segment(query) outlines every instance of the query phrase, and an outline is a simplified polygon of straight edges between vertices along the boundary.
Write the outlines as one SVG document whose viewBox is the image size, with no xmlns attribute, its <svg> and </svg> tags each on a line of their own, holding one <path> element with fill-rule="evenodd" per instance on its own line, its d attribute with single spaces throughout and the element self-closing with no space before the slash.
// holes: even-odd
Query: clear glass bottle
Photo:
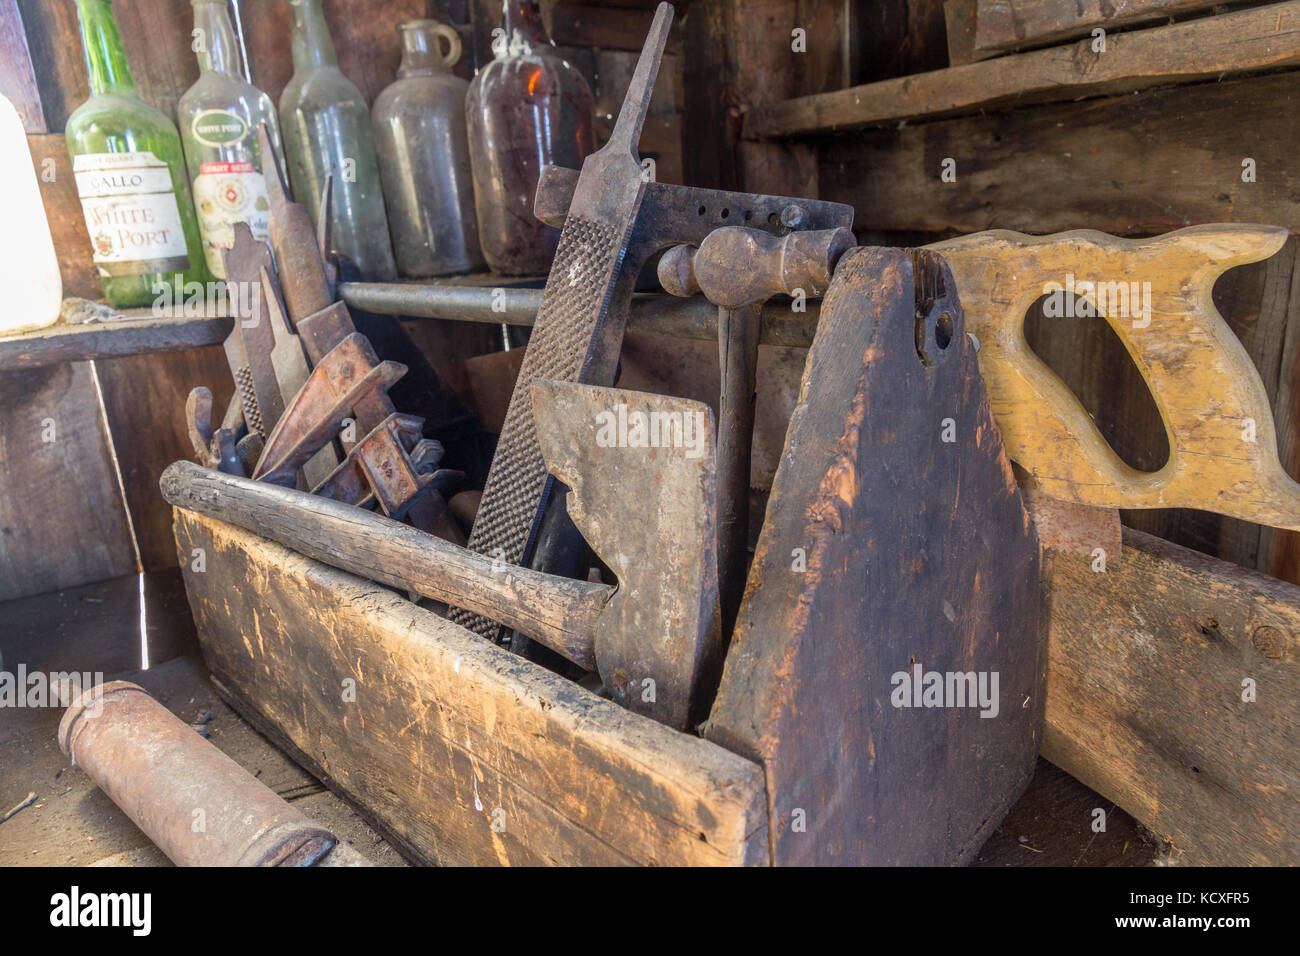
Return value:
<svg viewBox="0 0 1300 956">
<path fill-rule="evenodd" d="M 541 169 L 549 164 L 577 169 L 594 148 L 591 89 L 579 71 L 559 56 L 544 29 L 537 0 L 503 0 L 504 33 L 493 36 L 494 59 L 475 74 L 467 96 L 466 111 L 480 243 L 487 262 L 494 271 L 508 275 L 540 275 L 549 271 L 560 233 L 534 217 L 534 200 Z"/>
<path fill-rule="evenodd" d="M 117 307 L 147 306 L 157 300 L 162 283 L 209 281 L 177 129 L 166 115 L 137 97 L 110 0 L 76 0 L 87 65 L 91 97 L 68 117 L 65 133 L 76 181 L 106 300 Z"/>
<path fill-rule="evenodd" d="M 226 278 L 221 252 L 233 244 L 233 224 L 247 221 L 254 236 L 265 240 L 268 236 L 269 206 L 262 170 L 259 127 L 264 121 L 278 161 L 283 165 L 279 125 L 271 98 L 245 80 L 240 70 L 239 55 L 226 0 L 191 0 L 194 14 L 194 41 L 201 73 L 199 79 L 179 98 L 177 113 L 207 266 L 216 279 Z"/>
<path fill-rule="evenodd" d="M 398 272 L 405 277 L 422 278 L 479 270 L 485 267 L 478 239 L 465 119 L 465 98 L 469 83 L 450 72 L 461 55 L 461 40 L 453 27 L 433 20 L 413 20 L 398 25 L 404 51 L 397 79 L 376 97 L 372 115 L 377 154 Z M 446 53 L 439 49 L 439 39 L 447 41 Z"/>
<path fill-rule="evenodd" d="M 319 206 L 326 174 L 333 171 L 333 251 L 352 260 L 368 280 L 394 279 L 396 274 L 375 151 L 369 111 L 361 91 L 342 74 L 319 0 L 289 0 L 292 20 L 292 53 L 295 71 L 281 96 L 279 107 L 286 157 L 295 200 L 305 205 L 316 222 L 319 218 Z"/>
</svg>

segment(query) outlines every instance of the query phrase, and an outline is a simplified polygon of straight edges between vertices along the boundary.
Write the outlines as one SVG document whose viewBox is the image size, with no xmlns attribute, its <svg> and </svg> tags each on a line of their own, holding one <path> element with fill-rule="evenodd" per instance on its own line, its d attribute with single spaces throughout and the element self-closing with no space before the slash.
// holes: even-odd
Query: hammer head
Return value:
<svg viewBox="0 0 1300 956">
<path fill-rule="evenodd" d="M 716 553 L 716 490 L 713 415 L 703 403 L 638 392 L 545 380 L 530 385 L 541 448 L 549 472 L 569 487 L 568 514 L 595 552 L 618 577 L 618 587 L 596 624 L 594 651 L 599 674 L 617 702 L 671 726 L 686 729 L 697 715 L 694 705 L 707 702 L 720 664 L 721 649 Z"/>
</svg>

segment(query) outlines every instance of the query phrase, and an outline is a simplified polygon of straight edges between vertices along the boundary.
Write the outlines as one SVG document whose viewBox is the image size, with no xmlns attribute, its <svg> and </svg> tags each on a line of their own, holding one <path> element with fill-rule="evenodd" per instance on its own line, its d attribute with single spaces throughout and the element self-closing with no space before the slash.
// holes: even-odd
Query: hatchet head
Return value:
<svg viewBox="0 0 1300 956">
<path fill-rule="evenodd" d="M 567 511 L 578 530 L 618 579 L 618 588 L 597 621 L 593 646 L 598 672 L 615 700 L 631 709 L 678 728 L 689 727 L 709 698 L 720 666 L 721 648 L 716 548 L 716 487 L 712 412 L 702 403 L 658 395 L 542 379 L 531 384 L 531 396 L 542 453 L 549 473 L 568 486 Z"/>
</svg>

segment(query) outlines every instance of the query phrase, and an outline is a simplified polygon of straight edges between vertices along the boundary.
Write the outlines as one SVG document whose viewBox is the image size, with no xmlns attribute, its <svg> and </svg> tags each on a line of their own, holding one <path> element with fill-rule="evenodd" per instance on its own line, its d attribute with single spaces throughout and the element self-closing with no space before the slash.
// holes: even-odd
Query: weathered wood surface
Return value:
<svg viewBox="0 0 1300 956">
<path fill-rule="evenodd" d="M 920 250 L 920 269 L 905 250 L 862 248 L 845 254 L 826 297 L 713 712 L 704 736 L 763 763 L 767 775 L 772 860 L 777 863 L 940 864 L 969 860 L 1032 775 L 1041 736 L 1046 652 L 1038 569 L 1038 546 L 990 409 L 950 276 L 939 258 Z M 925 671 L 998 674 L 997 718 L 982 718 L 978 707 L 895 707 L 895 673 L 910 679 L 914 665 Z M 925 364 L 917 348 L 918 325 L 924 333 Z"/>
<path fill-rule="evenodd" d="M 1049 554 L 1045 566 L 1051 597 L 1047 719 L 1043 755 L 1123 808 L 1172 844 L 1186 863 L 1225 865 L 1279 865 L 1300 863 L 1300 724 L 1295 703 L 1300 697 L 1300 589 L 1126 528 L 1122 560 L 1095 574 L 1088 558 Z M 1254 682 L 1255 700 L 1243 701 L 1246 680 Z"/>
<path fill-rule="evenodd" d="M 1266 70 L 1300 64 L 1300 1 L 1286 2 L 1107 38 L 1105 53 L 1094 50 L 1091 37 L 1073 44 L 808 96 L 757 105 L 745 117 L 744 132 L 747 137 L 774 138 L 838 131 L 924 118 L 931 119 L 1001 107 L 1077 99 Z"/>
<path fill-rule="evenodd" d="M 46 124 L 30 53 L 17 0 L 0 0 L 0 94 L 9 99 L 19 114 L 27 134 L 46 133 Z"/>
<path fill-rule="evenodd" d="M 968 302 L 968 325 L 982 343 L 978 360 L 1009 454 L 1046 493 L 1077 503 L 1106 508 L 1195 508 L 1300 531 L 1300 486 L 1285 473 L 1279 461 L 1269 398 L 1252 360 L 1212 303 L 1213 282 L 1232 266 L 1268 259 L 1283 246 L 1286 229 L 1238 224 L 1195 226 L 1148 240 L 1125 240 L 1088 230 L 1036 237 L 1003 231 L 974 234 L 930 246 L 944 256 Z M 1172 451 L 1159 471 L 1140 471 L 1122 462 L 1097 429 L 1079 400 L 1029 347 L 1023 331 L 1026 311 L 1053 287 L 1058 321 L 1068 322 L 1084 311 L 1102 315 L 1127 348 L 1156 399 Z"/>
<path fill-rule="evenodd" d="M 185 350 L 220 344 L 230 332 L 233 321 L 228 317 L 155 317 L 133 311 L 107 321 L 72 325 L 58 325 L 22 336 L 0 337 L 0 370 L 31 368 L 66 362 Z"/>
<path fill-rule="evenodd" d="M 947 0 L 944 6 L 948 35 L 949 62 L 956 65 L 987 58 L 1016 48 L 1040 46 L 1089 34 L 1096 28 L 1111 30 L 1223 6 L 1218 0 Z"/>
<path fill-rule="evenodd" d="M 62 134 L 28 135 L 28 144 L 40 186 L 42 198 L 59 262 L 64 296 L 95 300 L 102 297 L 102 287 L 93 259 L 91 243 L 87 232 L 65 139 Z"/>
<path fill-rule="evenodd" d="M 1293 144 L 1300 141 L 1300 71 L 1150 93 L 942 121 L 830 140 L 820 147 L 820 199 L 845 202 L 870 212 L 870 225 L 881 230 L 921 230 L 938 233 L 1006 228 L 1035 233 L 1091 228 L 1122 235 L 1150 235 L 1204 222 L 1262 222 L 1300 230 L 1300 174 L 1295 169 Z M 955 160 L 956 182 L 941 182 L 943 158 Z M 1256 181 L 1243 182 L 1243 159 L 1255 161 Z"/>
<path fill-rule="evenodd" d="M 356 507 L 291 489 L 222 474 L 188 462 L 176 462 L 165 470 L 159 482 L 163 498 L 171 506 L 245 529 L 315 560 L 401 590 L 470 609 L 534 637 L 589 671 L 596 666 L 593 651 L 595 625 L 613 591 L 606 585 L 545 575 L 529 569 L 505 565 L 402 523 Z"/>
<path fill-rule="evenodd" d="M 45 369 L 0 373 L 0 514 L 0 600 L 34 595 L 127 574 L 137 569 L 131 538 L 88 363 L 76 363 Z"/>
<path fill-rule="evenodd" d="M 739 756 L 631 713 L 371 583 L 331 569 L 253 535 L 180 512 L 175 523 L 179 549 L 204 548 L 206 571 L 186 567 L 186 581 L 205 658 L 217 678 L 259 724 L 293 746 L 330 786 L 367 811 L 414 859 L 437 864 L 734 864 L 767 862 L 762 770 Z"/>
<path fill-rule="evenodd" d="M 118 453 L 125 502 L 130 512 L 144 570 L 153 571 L 175 566 L 176 560 L 170 508 L 158 493 L 158 480 L 164 469 L 179 459 L 192 459 L 195 453 L 187 429 L 184 408 L 189 391 L 200 385 L 210 388 L 214 401 L 214 418 L 222 416 L 234 392 L 234 383 L 222 349 L 214 345 L 183 351 L 105 359 L 95 363 L 101 387 L 103 413 Z"/>
</svg>

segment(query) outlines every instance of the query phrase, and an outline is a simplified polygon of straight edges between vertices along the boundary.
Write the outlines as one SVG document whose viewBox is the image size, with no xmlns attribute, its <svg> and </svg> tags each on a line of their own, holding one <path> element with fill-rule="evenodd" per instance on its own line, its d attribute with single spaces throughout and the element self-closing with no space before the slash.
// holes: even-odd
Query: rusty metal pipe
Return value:
<svg viewBox="0 0 1300 956">
<path fill-rule="evenodd" d="M 62 716 L 57 735 L 59 746 L 75 767 L 80 767 L 175 864 L 183 866 L 311 866 L 323 861 L 338 842 L 337 837 L 296 810 L 132 682 L 115 681 L 98 685 L 83 693 Z"/>
<path fill-rule="evenodd" d="M 532 327 L 543 293 L 537 289 L 502 288 L 496 289 L 425 283 L 342 283 L 338 294 L 348 306 L 364 311 L 415 319 L 439 319 Z M 688 299 L 658 294 L 638 294 L 632 300 L 628 327 L 629 331 L 706 341 L 717 340 L 717 308 L 702 298 Z M 821 304 L 809 301 L 806 312 L 794 313 L 787 302 L 767 302 L 763 307 L 760 343 L 766 345 L 808 349 L 814 335 Z"/>
</svg>

